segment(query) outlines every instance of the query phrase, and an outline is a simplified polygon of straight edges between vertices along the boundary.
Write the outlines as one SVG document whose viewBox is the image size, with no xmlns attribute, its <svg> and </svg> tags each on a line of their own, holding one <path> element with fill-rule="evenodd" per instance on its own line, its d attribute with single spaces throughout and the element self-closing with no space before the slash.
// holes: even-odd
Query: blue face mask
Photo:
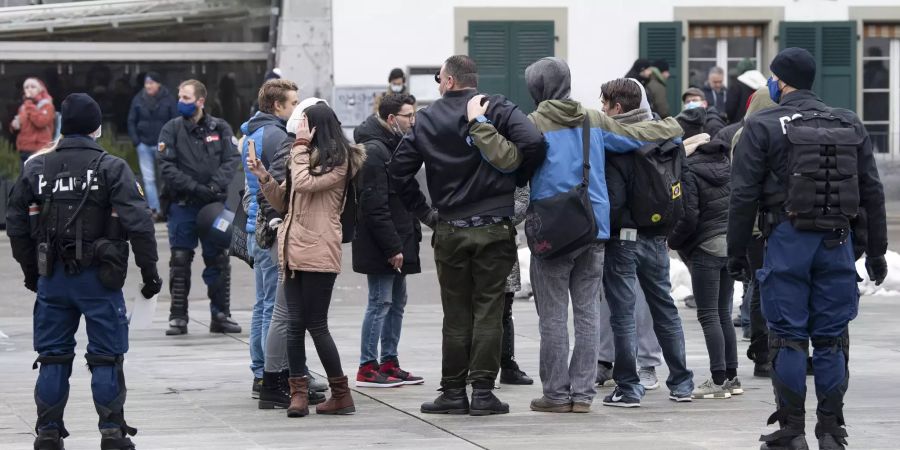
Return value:
<svg viewBox="0 0 900 450">
<path fill-rule="evenodd" d="M 683 109 L 683 110 L 687 110 L 702 107 L 702 102 L 700 101 L 694 101 L 684 104 Z"/>
<path fill-rule="evenodd" d="M 182 117 L 187 118 L 191 118 L 195 114 L 197 107 L 196 103 L 184 103 L 179 101 L 177 104 L 177 110 Z"/>
<path fill-rule="evenodd" d="M 771 77 L 767 81 L 767 85 L 770 97 L 775 103 L 779 103 L 780 98 L 782 94 L 782 90 L 778 87 L 778 81 Z"/>
</svg>

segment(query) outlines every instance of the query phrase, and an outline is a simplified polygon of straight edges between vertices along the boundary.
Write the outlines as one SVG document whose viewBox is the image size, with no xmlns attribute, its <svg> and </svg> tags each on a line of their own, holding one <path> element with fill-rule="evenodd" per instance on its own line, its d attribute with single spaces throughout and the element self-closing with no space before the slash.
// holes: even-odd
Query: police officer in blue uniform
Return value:
<svg viewBox="0 0 900 450">
<path fill-rule="evenodd" d="M 122 290 L 126 275 L 129 240 L 144 281 L 142 293 L 148 299 L 160 291 L 161 281 L 156 268 L 157 252 L 153 221 L 142 192 L 126 162 L 105 152 L 94 140 L 100 135 L 101 111 L 97 103 L 86 94 L 71 94 L 62 103 L 62 137 L 54 150 L 32 157 L 12 190 L 7 215 L 8 232 L 14 256 L 24 272 L 26 287 L 37 293 L 34 315 L 34 346 L 39 355 L 33 367 L 40 367 L 35 390 L 37 414 L 35 449 L 63 449 L 63 438 L 68 436 L 63 420 L 76 344 L 74 337 L 83 314 L 89 343 L 85 357 L 92 374 L 91 389 L 98 414 L 102 449 L 134 449 L 133 442 L 127 436 L 137 432 L 125 423 L 123 408 L 126 392 L 122 358 L 128 349 L 128 324 Z"/>
<path fill-rule="evenodd" d="M 169 285 L 171 297 L 170 318 L 167 335 L 187 334 L 188 314 L 188 298 L 191 282 L 191 264 L 199 239 L 205 266 L 203 279 L 208 288 L 211 315 L 210 332 L 241 333 L 241 328 L 230 316 L 230 265 L 227 245 L 201 235 L 197 221 L 198 214 L 206 205 L 225 201 L 230 183 L 241 162 L 231 128 L 225 121 L 207 114 L 204 109 L 207 94 L 206 87 L 198 80 L 187 80 L 179 86 L 179 99 L 177 108 L 180 115 L 165 124 L 159 136 L 159 163 L 164 183 L 162 199 L 169 205 L 163 207 L 168 217 L 168 230 L 171 252 Z"/>
<path fill-rule="evenodd" d="M 773 76 L 769 81 L 769 96 L 780 105 L 749 118 L 734 152 L 728 234 L 729 270 L 736 279 L 747 280 L 749 270 L 746 254 L 757 213 L 767 244 L 762 268 L 756 272 L 761 294 L 761 306 L 770 331 L 769 348 L 777 410 L 769 419 L 769 424 L 779 422 L 780 430 L 761 437 L 762 449 L 807 449 L 805 426 L 806 369 L 810 341 L 817 399 L 815 434 L 821 449 L 845 449 L 846 434 L 842 400 L 848 387 L 849 323 L 857 314 L 859 298 L 855 261 L 865 252 L 868 277 L 879 285 L 887 275 L 886 253 L 887 237 L 883 187 L 879 179 L 870 139 L 857 115 L 848 110 L 828 107 L 810 90 L 815 78 L 815 61 L 807 50 L 790 47 L 777 54 L 770 66 Z"/>
</svg>

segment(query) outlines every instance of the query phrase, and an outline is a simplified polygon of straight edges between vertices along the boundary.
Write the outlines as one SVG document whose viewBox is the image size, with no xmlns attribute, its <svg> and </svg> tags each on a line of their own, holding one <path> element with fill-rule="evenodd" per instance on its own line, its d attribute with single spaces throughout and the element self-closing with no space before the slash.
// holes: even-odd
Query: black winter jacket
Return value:
<svg viewBox="0 0 900 450">
<path fill-rule="evenodd" d="M 353 270 L 358 273 L 371 274 L 396 274 L 387 260 L 400 252 L 403 256 L 402 274 L 421 273 L 419 254 L 422 235 L 421 226 L 416 216 L 429 212 L 429 207 L 414 178 L 406 184 L 404 192 L 400 194 L 395 183 L 390 182 L 387 172 L 387 165 L 393 152 L 401 138 L 388 130 L 376 116 L 372 115 L 354 131 L 354 141 L 365 145 L 367 158 L 356 180 L 359 210 L 357 216 L 356 236 L 352 244 Z M 413 212 L 406 208 L 406 204 L 411 205 Z"/>
<path fill-rule="evenodd" d="M 127 120 L 129 137 L 135 145 L 142 144 L 156 147 L 161 130 L 168 121 L 178 116 L 175 97 L 171 95 L 166 87 L 162 86 L 156 95 L 151 97 L 143 90 L 136 95 L 132 100 Z"/>
<path fill-rule="evenodd" d="M 731 184 L 732 190 L 728 228 L 728 256 L 744 256 L 751 239 L 753 224 L 762 201 L 769 197 L 787 192 L 787 164 L 790 147 L 783 130 L 783 123 L 800 111 L 830 112 L 852 124 L 863 141 L 857 153 L 857 170 L 859 186 L 860 216 L 865 220 L 856 222 L 853 228 L 855 243 L 866 243 L 865 253 L 869 256 L 883 256 L 887 249 L 887 228 L 883 186 L 880 180 L 870 137 L 856 114 L 846 109 L 829 108 L 810 90 L 798 90 L 782 96 L 779 106 L 756 113 L 746 120 L 741 137 L 734 151 L 734 167 Z M 856 249 L 858 257 L 861 253 L 862 248 Z"/>
<path fill-rule="evenodd" d="M 487 215 L 512 217 L 514 213 L 513 194 L 517 184 L 524 186 L 530 176 L 543 161 L 546 154 L 545 142 L 541 133 L 517 106 L 500 95 L 488 96 L 490 103 L 485 115 L 501 135 L 513 143 L 523 155 L 523 162 L 516 173 L 502 173 L 484 159 L 469 137 L 469 122 L 466 117 L 468 101 L 478 93 L 474 88 L 448 92 L 439 100 L 418 112 L 414 127 L 401 141 L 388 167 L 388 172 L 396 186 L 405 186 L 415 175 L 421 166 L 425 164 L 429 194 L 442 220 L 463 219 L 478 215 Z"/>
<path fill-rule="evenodd" d="M 722 141 L 715 140 L 698 147 L 696 151 L 687 158 L 691 176 L 691 185 L 685 191 L 685 213 L 669 237 L 669 244 L 672 249 L 681 251 L 689 255 L 704 242 L 713 237 L 726 234 L 727 228 L 730 189 L 729 185 L 731 169 L 729 157 L 730 145 Z"/>
</svg>

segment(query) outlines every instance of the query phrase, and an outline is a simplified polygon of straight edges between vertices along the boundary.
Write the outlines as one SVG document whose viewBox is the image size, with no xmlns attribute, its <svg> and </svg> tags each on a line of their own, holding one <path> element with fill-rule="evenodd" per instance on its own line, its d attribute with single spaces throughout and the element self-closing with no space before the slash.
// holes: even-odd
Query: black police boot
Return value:
<svg viewBox="0 0 900 450">
<path fill-rule="evenodd" d="M 121 429 L 115 428 L 113 429 L 100 429 L 101 437 L 100 445 L 101 450 L 135 450 L 135 444 L 123 433 Z"/>
<path fill-rule="evenodd" d="M 500 384 L 519 385 L 532 385 L 535 381 L 520 369 L 516 362 L 514 360 L 503 363 L 500 376 Z"/>
<path fill-rule="evenodd" d="M 290 402 L 290 392 L 284 372 L 264 372 L 263 379 L 260 389 L 258 407 L 260 409 L 284 409 L 288 407 Z"/>
<path fill-rule="evenodd" d="M 491 389 L 473 388 L 472 399 L 470 405 L 469 414 L 473 416 L 483 416 L 497 414 L 505 414 L 509 413 L 509 404 L 500 401 L 493 393 Z"/>
<path fill-rule="evenodd" d="M 467 414 L 470 412 L 468 399 L 465 387 L 460 388 L 441 388 L 442 394 L 436 398 L 433 402 L 423 403 L 420 409 L 422 413 L 433 414 Z"/>
<path fill-rule="evenodd" d="M 818 440 L 820 450 L 845 450 L 847 433 L 841 421 L 834 415 L 827 415 L 817 412 L 817 417 L 818 421 L 815 429 L 815 433 Z"/>
<path fill-rule="evenodd" d="M 212 315 L 209 330 L 212 333 L 241 333 L 242 329 L 230 316 L 230 291 L 231 269 L 227 250 L 212 258 L 205 259 L 204 261 L 208 267 L 213 267 L 219 270 L 219 277 L 213 284 L 208 287 L 208 295 L 212 304 L 218 309 L 218 312 Z"/>
<path fill-rule="evenodd" d="M 166 336 L 171 336 L 187 334 L 188 316 L 188 296 L 190 291 L 191 281 L 191 263 L 195 252 L 190 250 L 174 248 L 172 252 L 170 263 L 170 281 L 169 285 L 171 300 L 169 323 L 169 327 L 166 332 Z"/>
<path fill-rule="evenodd" d="M 820 450 L 844 450 L 847 443 L 847 434 L 843 412 L 843 398 L 849 384 L 849 371 L 846 371 L 844 381 L 833 390 L 824 395 L 817 393 L 818 401 L 817 412 L 817 423 L 815 429 L 815 434 L 818 440 Z M 836 340 L 836 347 L 844 352 L 845 358 L 849 355 L 849 337 Z M 813 338 L 813 347 L 819 347 L 822 343 Z"/>
<path fill-rule="evenodd" d="M 808 450 L 808 445 L 805 436 L 805 387 L 803 392 L 794 392 L 780 380 L 777 373 L 773 371 L 771 376 L 778 410 L 769 417 L 767 424 L 779 423 L 780 429 L 773 433 L 761 436 L 759 440 L 763 442 L 760 448 L 762 450 Z"/>
<path fill-rule="evenodd" d="M 222 312 L 219 312 L 212 316 L 209 328 L 210 333 L 241 333 L 242 329 L 231 317 Z"/>
<path fill-rule="evenodd" d="M 64 450 L 64 445 L 62 437 L 59 430 L 55 429 L 47 429 L 43 430 L 40 430 L 37 435 L 34 442 L 34 450 Z"/>
</svg>

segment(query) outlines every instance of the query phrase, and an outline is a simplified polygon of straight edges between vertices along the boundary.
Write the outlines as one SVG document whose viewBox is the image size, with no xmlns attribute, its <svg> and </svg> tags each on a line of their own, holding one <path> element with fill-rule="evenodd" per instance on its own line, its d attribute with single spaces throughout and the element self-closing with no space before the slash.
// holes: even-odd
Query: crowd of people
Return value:
<svg viewBox="0 0 900 450">
<path fill-rule="evenodd" d="M 815 373 L 818 399 L 816 435 L 822 448 L 845 448 L 842 398 L 847 386 L 848 322 L 854 318 L 858 299 L 854 261 L 866 253 L 869 276 L 879 284 L 886 277 L 886 238 L 883 194 L 867 133 L 853 112 L 828 108 L 810 90 L 816 67 L 809 52 L 791 47 L 771 61 L 772 76 L 735 109 L 721 69 L 710 69 L 706 86 L 686 89 L 678 113 L 666 103 L 667 63 L 637 60 L 626 76 L 600 84 L 601 111 L 571 98 L 571 73 L 565 60 L 546 56 L 527 67 L 523 76 L 536 108 L 529 116 L 502 95 L 479 93 L 477 63 L 465 54 L 448 57 L 435 77 L 442 98 L 421 110 L 406 89 L 404 73 L 395 68 L 372 116 L 355 129 L 351 143 L 327 100 L 301 97 L 298 85 L 276 73 L 260 87 L 256 108 L 235 137 L 228 123 L 205 112 L 206 86 L 194 79 L 180 83 L 176 103 L 152 71 L 132 105 L 128 129 L 141 157 L 144 190 L 91 140 L 100 134 L 99 107 L 87 95 L 73 94 L 62 105 L 62 139 L 31 158 L 11 197 L 8 233 L 30 289 L 39 293 L 34 322 L 60 327 L 63 338 L 35 334 L 41 370 L 35 395 L 38 408 L 36 449 L 60 449 L 66 433 L 62 419 L 74 348 L 72 317 L 57 315 L 56 303 L 100 322 L 118 319 L 85 307 L 87 293 L 56 293 L 69 276 L 93 290 L 98 280 L 113 302 L 121 303 L 121 285 L 107 279 L 120 265 L 97 243 L 122 238 L 99 226 L 105 216 L 118 217 L 141 260 L 145 297 L 160 291 L 151 219 L 166 220 L 171 250 L 169 290 L 172 300 L 167 335 L 187 334 L 193 251 L 201 243 L 210 305 L 210 332 L 240 333 L 242 329 L 230 316 L 230 255 L 238 255 L 254 268 L 256 295 L 250 327 L 251 392 L 261 409 L 285 408 L 289 418 L 311 413 L 341 415 L 356 412 L 349 381 L 328 325 L 328 314 L 342 259 L 342 244 L 351 242 L 353 270 L 368 277 L 368 303 L 362 314 L 356 388 L 389 388 L 426 382 L 400 365 L 399 346 L 407 297 L 406 277 L 421 272 L 422 224 L 430 228 L 443 310 L 440 396 L 421 405 L 422 414 L 507 414 L 510 407 L 494 394 L 495 383 L 533 384 L 515 361 L 512 300 L 519 287 L 517 225 L 522 222 L 531 255 L 530 275 L 539 322 L 541 395 L 529 404 L 534 412 L 589 413 L 600 388 L 615 383 L 600 404 L 613 407 L 639 408 L 646 390 L 661 388 L 654 368 L 666 362 L 668 398 L 677 403 L 742 395 L 732 303 L 734 281 L 744 281 L 751 322 L 754 375 L 772 377 L 780 430 L 762 438 L 764 450 L 806 448 L 803 403 L 807 365 Z M 114 382 L 92 384 L 107 448 L 133 448 L 122 412 L 127 331 L 89 328 L 88 362 L 97 378 L 111 369 Z M 670 251 L 675 251 L 691 271 L 694 298 L 709 357 L 709 377 L 697 386 L 686 360 L 683 325 L 670 291 Z M 60 159 L 74 157 L 87 174 L 80 192 L 58 195 L 41 180 L 61 183 Z M 231 235 L 223 239 L 227 187 L 241 165 L 245 186 Z M 29 101 L 20 125 L 41 111 L 40 84 L 29 79 L 25 87 Z M 306 333 L 310 335 L 328 380 L 316 380 L 307 368 Z M 429 199 L 415 177 L 424 165 Z M 569 345 L 569 306 L 574 322 L 574 345 Z M 91 188 L 93 170 L 100 170 L 100 187 Z M 164 186 L 157 195 L 154 185 L 157 169 Z M 133 215 L 142 206 L 153 214 Z M 84 257 L 84 242 L 95 249 Z"/>
</svg>

